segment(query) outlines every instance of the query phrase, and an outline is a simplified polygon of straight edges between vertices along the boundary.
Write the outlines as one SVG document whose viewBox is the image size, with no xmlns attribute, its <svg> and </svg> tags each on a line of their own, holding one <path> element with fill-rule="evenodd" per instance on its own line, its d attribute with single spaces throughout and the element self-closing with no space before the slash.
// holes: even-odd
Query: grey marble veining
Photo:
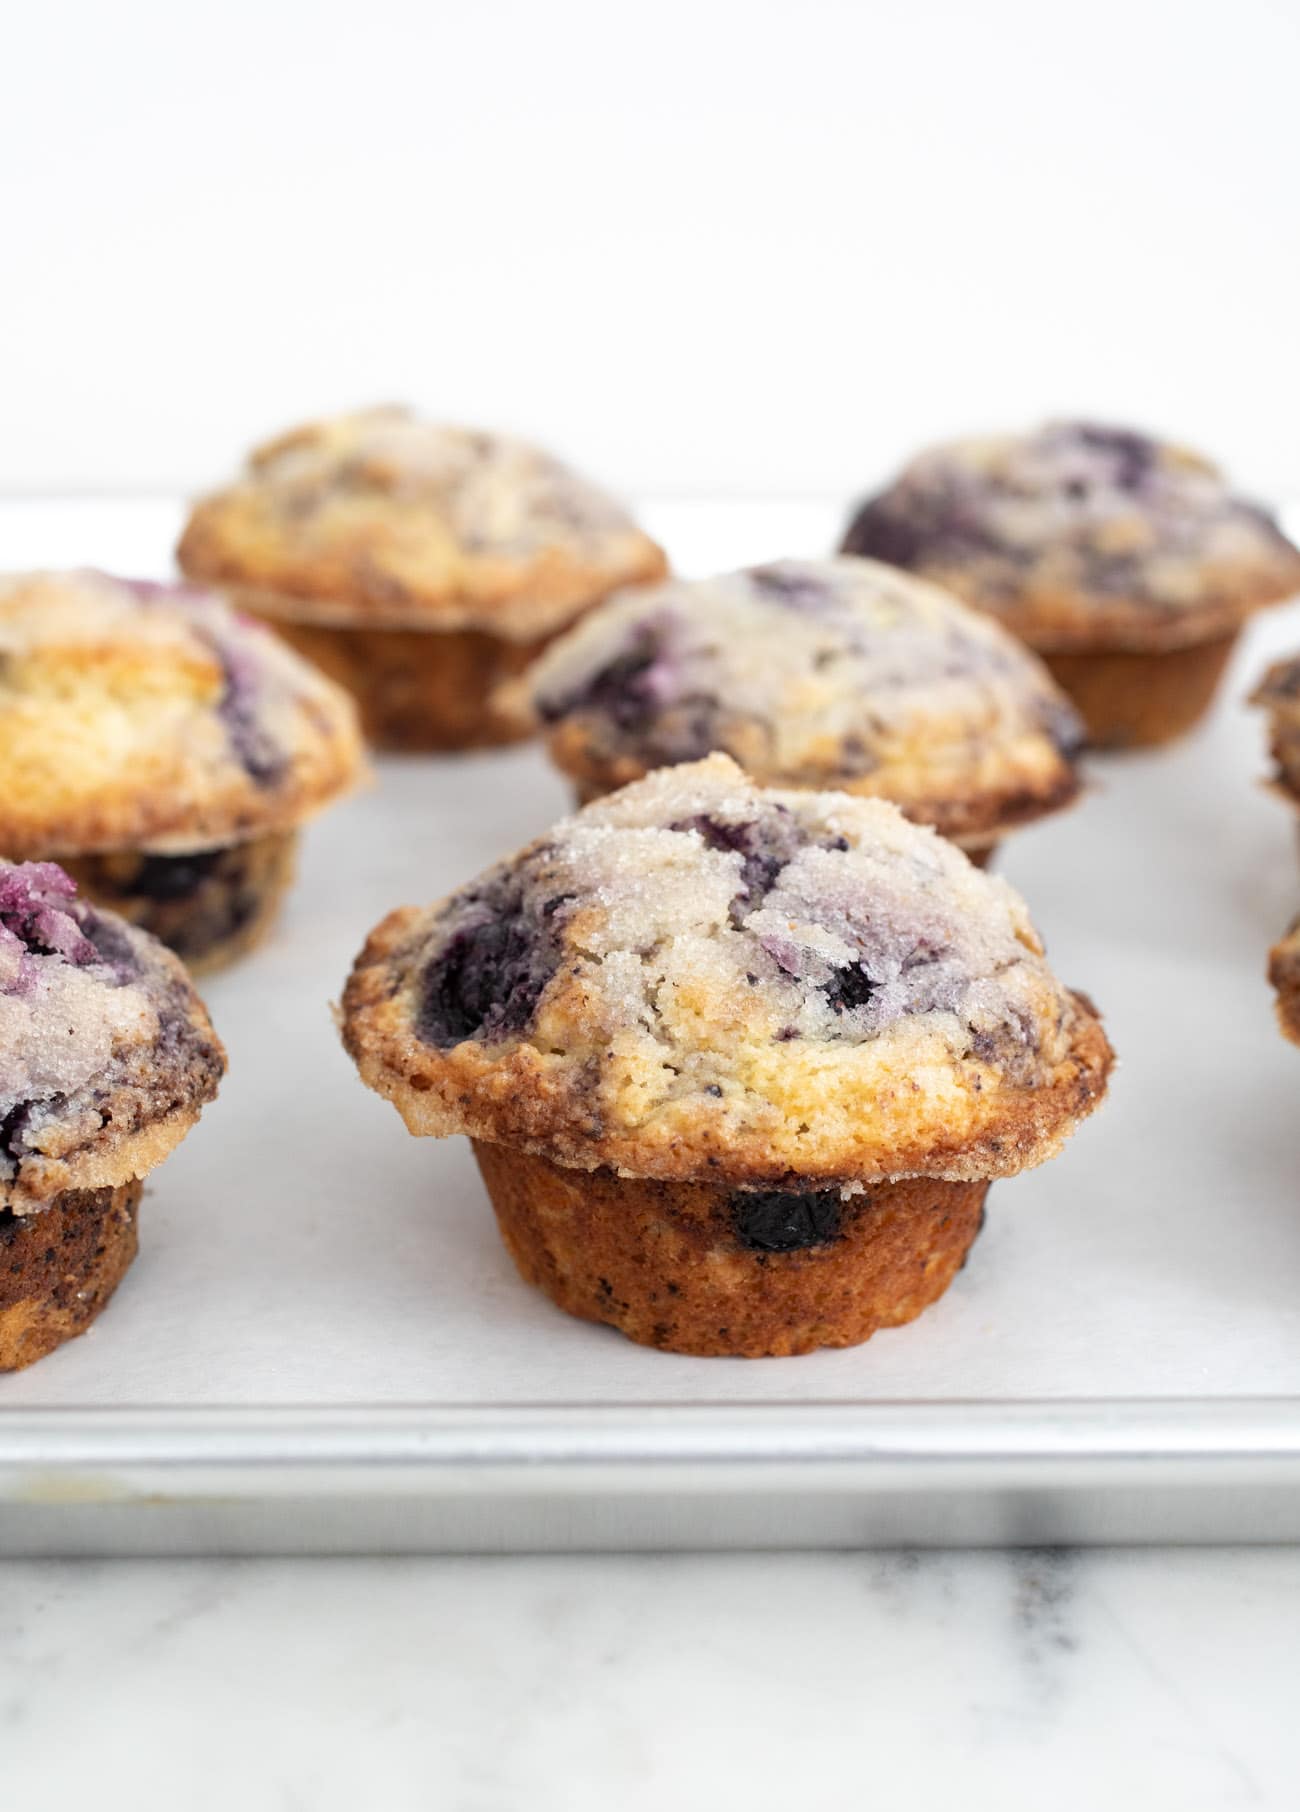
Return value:
<svg viewBox="0 0 1300 1812">
<path fill-rule="evenodd" d="M 859 1812 L 887 1796 L 894 1806 L 1030 1809 L 1279 1807 L 1300 1805 L 1300 1728 L 1292 1710 L 1300 1668 L 1300 1554 L 1295 1549 L 507 1559 L 8 1563 L 0 1574 L 0 1804 L 22 1806 L 287 1812 L 568 1812 L 713 1807 Z"/>
</svg>

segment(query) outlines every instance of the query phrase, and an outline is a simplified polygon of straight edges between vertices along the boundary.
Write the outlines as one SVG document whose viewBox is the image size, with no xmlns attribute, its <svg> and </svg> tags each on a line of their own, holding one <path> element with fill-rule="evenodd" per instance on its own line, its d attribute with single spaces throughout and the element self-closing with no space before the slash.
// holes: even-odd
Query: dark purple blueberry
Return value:
<svg viewBox="0 0 1300 1812">
<path fill-rule="evenodd" d="M 23 1136 L 34 1114 L 36 1102 L 27 1101 L 16 1104 L 0 1121 L 0 1156 L 16 1161 L 25 1153 Z"/>
<path fill-rule="evenodd" d="M 190 897 L 221 863 L 225 851 L 219 848 L 174 855 L 149 855 L 144 857 L 130 883 L 130 891 L 156 901 L 176 901 Z"/>
<path fill-rule="evenodd" d="M 502 1037 L 525 1030 L 559 962 L 560 952 L 558 929 L 568 897 L 552 898 L 539 907 L 526 908 L 521 882 L 512 887 L 490 884 L 482 896 L 459 900 L 453 908 L 464 913 L 464 919 L 425 969 L 416 1024 L 417 1035 L 425 1042 L 443 1050 L 472 1037 Z"/>
<path fill-rule="evenodd" d="M 921 525 L 902 514 L 887 495 L 868 500 L 859 507 L 846 530 L 841 546 L 841 553 L 874 559 L 904 569 L 915 568 L 926 552 L 930 538 Z"/>
<path fill-rule="evenodd" d="M 125 928 L 119 921 L 88 908 L 83 912 L 82 929 L 103 962 L 116 971 L 119 981 L 124 982 L 138 975 L 140 971 L 139 956 Z"/>
<path fill-rule="evenodd" d="M 836 970 L 824 989 L 828 1005 L 838 1014 L 866 1007 L 870 1004 L 880 985 L 871 978 L 861 962 L 854 962 Z"/>
<path fill-rule="evenodd" d="M 732 922 L 739 924 L 745 915 L 757 908 L 772 889 L 785 866 L 806 845 L 807 839 L 790 815 L 782 811 L 772 817 L 731 824 L 704 813 L 675 822 L 668 828 L 678 832 L 697 832 L 710 849 L 741 854 L 741 885 L 731 907 Z"/>
<path fill-rule="evenodd" d="M 4 1244 L 17 1232 L 19 1224 L 19 1218 L 11 1208 L 0 1208 L 0 1245 Z"/>
<path fill-rule="evenodd" d="M 590 710 L 606 717 L 621 730 L 632 733 L 645 729 L 666 703 L 671 687 L 670 670 L 666 659 L 667 635 L 664 625 L 650 621 L 636 626 L 630 646 L 598 671 L 577 694 L 561 699 L 541 699 L 538 708 L 545 721 L 552 722 L 572 711 Z"/>
<path fill-rule="evenodd" d="M 827 1190 L 813 1193 L 775 1191 L 737 1192 L 732 1198 L 732 1215 L 736 1236 L 742 1245 L 755 1250 L 778 1252 L 795 1251 L 829 1243 L 838 1236 L 841 1216 L 841 1200 L 838 1190 Z"/>
<path fill-rule="evenodd" d="M 791 609 L 812 612 L 826 609 L 831 596 L 820 577 L 795 564 L 775 564 L 750 568 L 747 577 L 756 589 Z"/>
<path fill-rule="evenodd" d="M 260 721 L 260 676 L 256 662 L 247 653 L 213 636 L 207 638 L 222 668 L 224 687 L 218 710 L 232 748 L 248 774 L 259 786 L 270 787 L 282 780 L 288 766 L 287 757 Z"/>
<path fill-rule="evenodd" d="M 1132 492 L 1139 488 L 1157 464 L 1159 451 L 1158 444 L 1150 438 L 1134 431 L 1086 423 L 1066 423 L 1059 429 L 1058 438 L 1066 445 L 1074 444 L 1106 456 L 1111 465 L 1113 482 L 1121 489 Z"/>
</svg>

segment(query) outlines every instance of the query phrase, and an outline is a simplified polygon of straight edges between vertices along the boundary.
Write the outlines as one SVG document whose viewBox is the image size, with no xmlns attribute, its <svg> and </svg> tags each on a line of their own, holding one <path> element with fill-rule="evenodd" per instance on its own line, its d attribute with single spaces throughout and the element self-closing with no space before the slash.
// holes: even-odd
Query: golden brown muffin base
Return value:
<svg viewBox="0 0 1300 1812">
<path fill-rule="evenodd" d="M 531 730 L 498 710 L 490 700 L 498 685 L 522 672 L 544 647 L 544 641 L 516 642 L 477 630 L 418 630 L 337 626 L 266 613 L 265 619 L 293 648 L 350 691 L 356 701 L 365 738 L 373 747 L 395 752 L 445 752 L 500 746 L 526 739 Z"/>
<path fill-rule="evenodd" d="M 1112 650 L 1081 653 L 1038 652 L 1054 678 L 1071 699 L 1086 723 L 1090 747 L 1115 749 L 1157 746 L 1189 732 L 1207 711 L 1240 632 L 1233 632 L 1184 647 L 1157 651 Z"/>
<path fill-rule="evenodd" d="M 523 1278 L 571 1315 L 616 1327 L 635 1342 L 690 1355 L 744 1357 L 783 1356 L 862 1343 L 877 1330 L 911 1321 L 946 1291 L 981 1228 L 988 1180 L 957 1183 L 915 1178 L 883 1183 L 842 1203 L 838 1232 L 824 1243 L 790 1251 L 758 1250 L 736 1235 L 733 1191 L 723 1184 L 659 1182 L 567 1169 L 521 1151 L 475 1140 L 472 1145 L 506 1245 Z"/>
<path fill-rule="evenodd" d="M 21 1370 L 87 1330 L 109 1301 L 137 1252 L 137 1214 L 144 1184 L 138 1177 L 117 1187 L 63 1192 L 47 1208 L 22 1216 L 0 1213 L 0 1371 Z"/>
<path fill-rule="evenodd" d="M 218 849 L 162 854 L 138 851 L 55 857 L 87 897 L 154 935 L 179 955 L 193 974 L 210 973 L 225 967 L 261 941 L 272 925 L 295 874 L 298 831 L 275 832 Z"/>
</svg>

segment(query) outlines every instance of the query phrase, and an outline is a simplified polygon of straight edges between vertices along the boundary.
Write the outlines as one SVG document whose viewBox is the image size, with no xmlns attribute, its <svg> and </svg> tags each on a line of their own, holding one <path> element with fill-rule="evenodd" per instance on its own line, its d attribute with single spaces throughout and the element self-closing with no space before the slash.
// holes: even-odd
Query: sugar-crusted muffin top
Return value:
<svg viewBox="0 0 1300 1812">
<path fill-rule="evenodd" d="M 997 616 L 1037 646 L 1068 651 L 1098 640 L 1138 647 L 1174 646 L 1234 628 L 1251 610 L 1300 590 L 1300 555 L 1264 510 L 1233 493 L 1216 467 L 1197 453 L 1128 429 L 1064 420 L 1025 434 L 962 440 L 923 452 L 885 491 L 862 505 L 846 532 L 842 549 L 923 573 Z"/>
<path fill-rule="evenodd" d="M 217 1089 L 225 1055 L 181 963 L 152 937 L 79 899 L 72 881 L 54 863 L 0 864 L 0 1207 L 22 1213 L 41 1207 L 64 1188 L 99 1188 L 145 1174 L 182 1136 Z"/>
<path fill-rule="evenodd" d="M 1007 1174 L 1044 1159 L 1103 1092 L 1111 1053 L 1094 1011 L 1053 977 L 1022 902 L 1005 883 L 978 872 L 954 846 L 906 821 L 893 805 L 843 794 L 760 790 L 725 755 L 662 770 L 561 822 L 549 834 L 432 908 L 398 910 L 374 931 L 344 993 L 343 1036 L 367 1083 L 393 1100 L 414 1133 L 469 1134 L 534 1150 L 565 1164 L 669 1179 L 718 1174 L 736 1182 L 860 1181 L 911 1174 L 963 1177 Z"/>
<path fill-rule="evenodd" d="M 367 410 L 299 428 L 254 451 L 240 480 L 196 504 L 177 551 L 182 570 L 200 578 L 244 589 L 259 608 L 312 620 L 399 627 L 482 628 L 509 639 L 526 640 L 550 633 L 618 586 L 658 578 L 667 569 L 663 554 L 615 500 L 544 451 L 514 437 L 425 421 L 402 407 Z"/>
<path fill-rule="evenodd" d="M 1078 790 L 1071 758 L 1084 740 L 1081 723 L 1040 662 L 998 625 L 931 585 L 872 560 L 788 560 L 697 581 L 673 581 L 622 596 L 597 609 L 546 651 L 518 689 L 551 732 L 551 748 L 561 767 L 617 785 L 654 768 L 724 750 L 763 783 L 833 787 L 891 798 L 911 816 L 955 834 L 1003 825 L 1062 803 Z"/>
<path fill-rule="evenodd" d="M 128 581 L 89 571 L 0 576 L 0 847 L 9 857 L 44 857 L 124 848 L 183 849 L 210 846 L 293 825 L 355 783 L 362 759 L 354 705 L 346 694 L 260 625 L 234 614 L 220 598 L 191 588 Z"/>
</svg>

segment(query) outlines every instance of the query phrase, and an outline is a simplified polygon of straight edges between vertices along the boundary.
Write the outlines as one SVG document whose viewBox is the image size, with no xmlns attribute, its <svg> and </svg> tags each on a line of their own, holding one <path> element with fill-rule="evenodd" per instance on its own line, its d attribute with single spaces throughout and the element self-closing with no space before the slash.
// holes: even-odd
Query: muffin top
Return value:
<svg viewBox="0 0 1300 1812">
<path fill-rule="evenodd" d="M 663 554 L 614 500 L 543 451 L 513 437 L 423 421 L 405 408 L 389 407 L 360 412 L 293 430 L 254 451 L 240 480 L 196 504 L 177 551 L 182 570 L 198 578 L 238 587 L 267 612 L 342 624 L 441 629 L 479 628 L 508 639 L 527 640 L 549 634 L 616 587 L 660 577 L 667 568 Z"/>
<path fill-rule="evenodd" d="M 54 863 L 0 864 L 0 1207 L 20 1214 L 40 1209 L 62 1190 L 114 1186 L 147 1173 L 178 1143 L 218 1088 L 226 1057 L 180 961 L 149 935 L 77 898 L 74 883 Z"/>
<path fill-rule="evenodd" d="M 843 1185 L 916 1173 L 957 1179 L 1009 1174 L 1045 1159 L 1104 1092 L 1111 1052 L 1093 1008 L 1056 982 L 1020 898 L 930 830 L 911 825 L 892 804 L 835 793 L 760 790 L 724 755 L 663 770 L 585 809 L 436 906 L 395 911 L 371 934 L 345 989 L 341 1030 L 365 1082 L 394 1101 L 412 1133 L 470 1135 L 540 1153 L 562 1164 L 655 1178 L 796 1186 L 805 1179 Z"/>
<path fill-rule="evenodd" d="M 1027 435 L 969 439 L 933 448 L 915 459 L 886 491 L 862 505 L 846 532 L 842 549 L 922 573 L 990 612 L 1037 647 L 1062 652 L 1102 644 L 1140 649 L 1174 647 L 1233 631 L 1252 609 L 1300 590 L 1300 554 L 1263 509 L 1231 493 L 1221 473 L 1199 454 L 1130 430 L 1080 422 L 1053 422 Z"/>
<path fill-rule="evenodd" d="M 235 614 L 217 597 L 188 588 L 119 580 L 92 571 L 0 577 L 0 850 L 13 859 L 141 847 L 161 851 L 207 847 L 294 825 L 356 782 L 362 761 L 352 700 L 266 629 Z"/>
<path fill-rule="evenodd" d="M 785 561 L 695 582 L 678 581 L 623 596 L 598 609 L 547 650 L 516 689 L 551 731 L 551 749 L 559 765 L 579 778 L 617 786 L 654 768 L 723 750 L 764 783 L 804 787 L 832 786 L 894 800 L 911 817 L 958 836 L 1001 827 L 1064 803 L 1079 790 L 1072 759 L 1082 742 L 1082 726 L 1040 662 L 994 622 L 926 583 L 876 562 L 844 557 L 834 561 Z"/>
</svg>

